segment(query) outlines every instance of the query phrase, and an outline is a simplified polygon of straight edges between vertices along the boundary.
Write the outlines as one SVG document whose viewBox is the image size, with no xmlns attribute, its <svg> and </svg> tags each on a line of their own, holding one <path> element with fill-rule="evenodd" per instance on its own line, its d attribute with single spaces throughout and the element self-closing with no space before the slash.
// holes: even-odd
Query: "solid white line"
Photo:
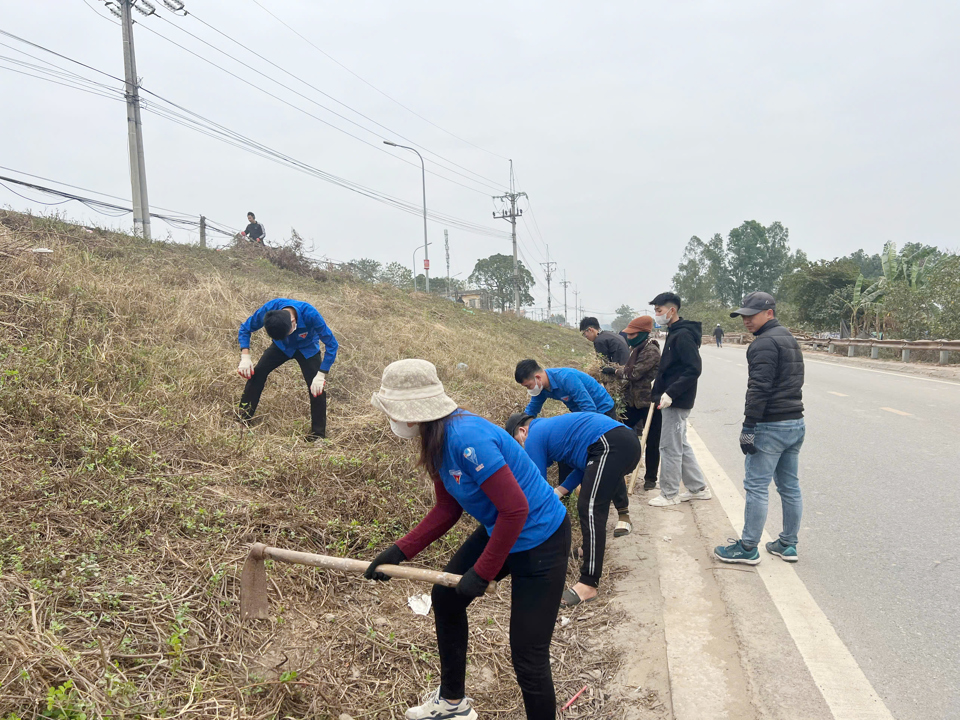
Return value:
<svg viewBox="0 0 960 720">
<path fill-rule="evenodd" d="M 892 716 L 837 633 L 792 566 L 772 556 L 765 556 L 763 562 L 755 566 L 822 695 L 836 720 L 894 720 Z M 744 515 L 744 500 L 737 487 L 715 459 L 694 429 L 688 423 L 688 439 L 713 490 L 736 532 L 740 531 Z M 772 538 L 764 531 L 761 543 L 769 542 Z"/>
<path fill-rule="evenodd" d="M 878 370 L 870 368 L 858 367 L 841 363 L 826 362 L 814 360 L 809 360 L 805 355 L 804 359 L 805 363 L 825 365 L 829 366 L 893 376 L 907 379 L 911 379 L 950 385 L 956 387 L 960 388 L 960 383 L 944 380 L 924 377 L 911 374 Z"/>
<path fill-rule="evenodd" d="M 848 397 L 848 395 L 846 394 L 833 391 L 828 391 L 828 394 L 831 394 L 840 397 Z"/>
</svg>

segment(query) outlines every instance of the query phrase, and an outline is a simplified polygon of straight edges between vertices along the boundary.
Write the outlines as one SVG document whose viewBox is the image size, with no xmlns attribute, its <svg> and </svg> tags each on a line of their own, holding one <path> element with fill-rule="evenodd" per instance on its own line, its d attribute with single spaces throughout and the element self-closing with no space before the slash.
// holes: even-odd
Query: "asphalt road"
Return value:
<svg viewBox="0 0 960 720">
<path fill-rule="evenodd" d="M 804 508 L 797 572 L 894 716 L 900 720 L 960 719 L 960 387 L 960 383 L 835 364 L 807 356 L 804 392 L 807 432 L 800 460 Z M 745 347 L 725 346 L 721 351 L 712 346 L 702 348 L 704 369 L 691 421 L 711 452 L 733 479 L 743 478 L 743 458 L 738 445 L 747 375 Z M 775 537 L 780 528 L 779 497 L 771 484 L 771 507 L 766 529 Z"/>
</svg>

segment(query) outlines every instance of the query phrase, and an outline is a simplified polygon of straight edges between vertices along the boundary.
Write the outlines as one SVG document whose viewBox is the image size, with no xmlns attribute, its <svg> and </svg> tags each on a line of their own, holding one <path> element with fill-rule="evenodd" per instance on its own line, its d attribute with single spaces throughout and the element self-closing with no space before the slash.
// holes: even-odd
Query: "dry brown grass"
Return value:
<svg viewBox="0 0 960 720">
<path fill-rule="evenodd" d="M 242 626 L 238 620 L 238 567 L 250 539 L 308 551 L 366 557 L 410 528 L 431 504 L 431 490 L 414 468 L 412 447 L 395 439 L 369 403 L 385 364 L 401 357 L 422 357 L 435 362 L 450 394 L 463 405 L 500 422 L 526 398 L 512 379 L 516 360 L 533 355 L 553 365 L 583 363 L 592 349 L 573 331 L 463 309 L 450 302 L 330 276 L 308 277 L 277 269 L 252 247 L 220 252 L 139 240 L 107 231 L 92 232 L 55 220 L 0 213 L 8 243 L 52 247 L 56 256 L 42 264 L 26 252 L 0 260 L 0 620 L 0 717 L 249 718 L 393 718 L 438 680 L 432 619 L 414 616 L 405 606 L 407 596 L 427 588 L 400 581 L 374 586 L 360 579 L 301 567 L 271 567 L 273 620 Z M 297 367 L 285 367 L 272 376 L 260 406 L 266 420 L 248 432 L 229 417 L 243 384 L 235 374 L 237 325 L 256 307 L 274 296 L 292 296 L 315 303 L 340 339 L 341 352 L 329 378 L 330 439 L 319 445 L 304 444 L 309 408 Z M 618 717 L 603 692 L 616 660 L 595 646 L 596 629 L 612 620 L 597 604 L 573 613 L 573 622 L 557 630 L 554 652 L 558 694 L 563 702 L 588 682 L 592 686 L 566 717 Z M 507 587 L 473 607 L 469 688 L 487 717 L 518 717 L 519 698 L 506 649 Z M 439 567 L 469 527 L 465 522 L 418 561 Z M 255 336 L 255 355 L 265 340 Z"/>
</svg>

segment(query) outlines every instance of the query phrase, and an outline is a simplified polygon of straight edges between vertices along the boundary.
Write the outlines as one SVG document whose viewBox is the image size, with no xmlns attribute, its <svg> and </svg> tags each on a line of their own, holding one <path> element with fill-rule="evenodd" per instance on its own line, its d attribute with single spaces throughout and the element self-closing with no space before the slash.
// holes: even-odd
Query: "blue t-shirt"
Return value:
<svg viewBox="0 0 960 720">
<path fill-rule="evenodd" d="M 482 483 L 505 465 L 509 467 L 526 497 L 529 509 L 527 519 L 521 532 L 510 552 L 520 552 L 540 545 L 556 531 L 566 516 L 566 511 L 549 485 L 520 445 L 501 428 L 483 418 L 464 410 L 457 410 L 447 419 L 444 426 L 444 445 L 440 476 L 446 489 L 466 512 L 478 520 L 491 534 L 498 514 L 495 506 L 481 488 Z"/>
<path fill-rule="evenodd" d="M 327 373 L 335 360 L 338 348 L 338 342 L 320 314 L 313 306 L 306 302 L 283 298 L 277 298 L 266 303 L 260 308 L 241 325 L 238 334 L 238 339 L 241 349 L 249 348 L 251 333 L 263 328 L 265 315 L 270 311 L 291 307 L 297 312 L 297 326 L 293 333 L 285 338 L 272 341 L 287 357 L 292 358 L 298 350 L 307 358 L 314 356 L 319 352 L 321 340 L 326 347 L 320 368 L 321 372 Z"/>
<path fill-rule="evenodd" d="M 599 440 L 601 436 L 613 429 L 624 426 L 608 416 L 597 413 L 568 413 L 556 417 L 535 419 L 528 424 L 528 433 L 524 447 L 526 452 L 534 462 L 542 476 L 546 478 L 547 469 L 553 462 L 563 462 L 573 468 L 561 486 L 571 491 L 581 483 L 588 460 L 588 447 Z"/>
<path fill-rule="evenodd" d="M 571 412 L 588 412 L 609 413 L 614 407 L 614 401 L 606 390 L 595 380 L 587 374 L 574 368 L 553 368 L 544 370 L 550 382 L 550 390 L 544 388 L 538 396 L 530 398 L 525 414 L 535 417 L 540 411 L 547 398 L 561 400 Z"/>
</svg>

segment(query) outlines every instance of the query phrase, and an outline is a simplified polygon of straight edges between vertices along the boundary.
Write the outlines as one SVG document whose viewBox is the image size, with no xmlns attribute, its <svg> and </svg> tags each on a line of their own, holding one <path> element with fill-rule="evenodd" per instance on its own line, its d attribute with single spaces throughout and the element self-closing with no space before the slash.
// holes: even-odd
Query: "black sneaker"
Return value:
<svg viewBox="0 0 960 720">
<path fill-rule="evenodd" d="M 316 433 L 311 433 L 305 436 L 305 441 L 309 443 L 313 443 L 321 439 L 325 439 L 325 435 L 315 434 Z"/>
<path fill-rule="evenodd" d="M 647 491 L 655 489 L 657 485 L 657 481 L 655 477 L 654 479 L 645 479 L 644 481 L 643 490 Z"/>
</svg>

